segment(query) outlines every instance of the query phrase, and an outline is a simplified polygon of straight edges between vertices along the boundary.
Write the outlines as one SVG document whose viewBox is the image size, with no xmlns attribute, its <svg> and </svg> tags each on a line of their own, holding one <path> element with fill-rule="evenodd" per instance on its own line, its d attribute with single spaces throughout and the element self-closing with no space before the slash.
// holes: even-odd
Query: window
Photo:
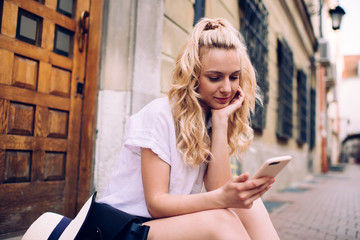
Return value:
<svg viewBox="0 0 360 240">
<path fill-rule="evenodd" d="M 64 28 L 57 25 L 55 25 L 54 47 L 53 50 L 56 53 L 63 55 L 67 57 L 71 57 L 72 50 L 73 44 L 73 32 L 70 31 Z"/>
<path fill-rule="evenodd" d="M 199 20 L 205 16 L 205 0 L 195 0 L 194 7 L 194 20 L 193 25 L 195 25 Z"/>
<path fill-rule="evenodd" d="M 297 142 L 300 144 L 307 142 L 307 77 L 305 73 L 301 70 L 298 70 L 297 75 L 297 91 L 298 119 L 298 135 Z"/>
<path fill-rule="evenodd" d="M 1 32 L 2 20 L 3 8 L 4 0 L 0 0 L 0 34 Z"/>
<path fill-rule="evenodd" d="M 316 132 L 315 128 L 316 130 L 316 91 L 312 88 L 310 91 L 310 130 L 309 143 L 309 147 L 311 151 L 313 149 L 315 145 Z"/>
<path fill-rule="evenodd" d="M 239 2 L 240 7 L 243 12 L 241 30 L 247 46 L 250 59 L 257 73 L 257 79 L 260 90 L 261 89 L 263 96 L 263 106 L 261 106 L 256 102 L 255 111 L 252 117 L 252 127 L 256 130 L 261 130 L 265 128 L 266 118 L 266 110 L 269 99 L 268 94 L 269 89 L 268 76 L 268 12 L 261 0 L 244 0 Z"/>
<path fill-rule="evenodd" d="M 18 14 L 16 33 L 16 39 L 29 43 L 34 45 L 39 46 L 41 45 L 41 40 L 42 22 L 42 18 L 20 8 L 19 7 Z"/>
<path fill-rule="evenodd" d="M 278 117 L 277 136 L 282 139 L 286 140 L 292 137 L 292 130 L 293 126 L 292 122 L 293 108 L 292 106 L 293 102 L 293 97 L 292 93 L 293 89 L 293 73 L 294 69 L 293 54 L 291 50 L 285 40 L 278 40 L 278 46 L 277 50 L 278 60 L 279 85 L 278 96 Z"/>
<path fill-rule="evenodd" d="M 57 12 L 61 13 L 69 17 L 71 17 L 73 16 L 74 6 L 74 1 L 72 0 L 58 0 L 57 5 Z"/>
</svg>

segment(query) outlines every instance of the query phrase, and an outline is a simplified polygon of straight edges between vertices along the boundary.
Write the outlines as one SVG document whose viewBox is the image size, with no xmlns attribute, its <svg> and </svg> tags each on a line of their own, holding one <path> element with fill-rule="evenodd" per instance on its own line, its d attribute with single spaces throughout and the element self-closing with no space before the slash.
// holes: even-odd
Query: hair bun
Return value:
<svg viewBox="0 0 360 240">
<path fill-rule="evenodd" d="M 204 29 L 204 31 L 209 30 L 215 30 L 215 29 L 220 27 L 221 26 L 225 27 L 224 26 L 219 20 L 215 20 L 213 21 L 209 21 L 206 25 Z"/>
</svg>

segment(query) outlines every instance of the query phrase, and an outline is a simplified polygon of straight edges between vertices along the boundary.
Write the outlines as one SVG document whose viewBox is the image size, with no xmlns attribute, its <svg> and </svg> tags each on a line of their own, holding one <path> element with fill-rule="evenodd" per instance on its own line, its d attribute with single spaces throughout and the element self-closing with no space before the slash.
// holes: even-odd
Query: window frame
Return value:
<svg viewBox="0 0 360 240">
<path fill-rule="evenodd" d="M 313 88 L 311 88 L 310 91 L 310 120 L 309 125 L 310 123 L 309 129 L 310 127 L 309 144 L 309 149 L 311 150 L 315 147 L 316 139 L 316 90 Z"/>
<path fill-rule="evenodd" d="M 279 79 L 278 90 L 278 115 L 277 130 L 276 134 L 279 139 L 288 140 L 293 136 L 292 132 L 293 128 L 293 87 L 294 67 L 293 54 L 290 48 L 285 39 L 278 39 L 277 55 L 278 59 L 278 75 Z"/>
<path fill-rule="evenodd" d="M 53 48 L 53 52 L 63 56 L 71 58 L 73 54 L 74 35 L 74 34 L 75 33 L 59 25 L 55 24 L 54 35 L 54 41 Z M 58 48 L 57 47 L 57 38 L 58 32 L 61 32 L 65 34 L 70 36 L 69 51 L 70 52 L 66 52 Z"/>
<path fill-rule="evenodd" d="M 298 121 L 298 131 L 297 140 L 298 144 L 303 144 L 307 142 L 308 141 L 307 126 L 307 119 L 308 113 L 307 108 L 308 104 L 307 87 L 307 76 L 303 70 L 299 69 L 297 72 L 297 99 L 298 113 L 297 117 Z"/>
<path fill-rule="evenodd" d="M 25 10 L 26 9 L 19 8 L 18 11 L 17 21 L 16 32 L 15 38 L 18 40 L 37 46 L 41 46 L 41 38 L 42 28 L 43 18 L 30 12 Z M 35 40 L 34 40 L 22 35 L 20 35 L 21 19 L 22 16 L 24 16 L 35 21 L 37 25 L 36 26 Z"/>
<path fill-rule="evenodd" d="M 0 0 L 0 34 L 1 32 L 1 27 L 2 29 L 1 25 L 2 27 L 2 22 L 3 10 L 4 0 Z"/>
<path fill-rule="evenodd" d="M 269 14 L 262 0 L 242 0 L 238 3 L 243 12 L 241 22 L 241 31 L 248 49 L 248 53 L 251 61 L 256 71 L 257 77 L 257 83 L 261 91 L 262 97 L 262 104 L 258 102 L 255 103 L 255 109 L 252 115 L 252 127 L 253 129 L 261 132 L 266 126 L 266 117 L 267 107 L 269 100 L 268 60 L 269 56 L 269 46 L 268 37 L 269 31 L 268 16 Z"/>
<path fill-rule="evenodd" d="M 195 0 L 194 5 L 193 3 L 194 11 L 194 17 L 193 26 L 195 26 L 198 21 L 205 16 L 205 10 L 206 0 Z"/>
<path fill-rule="evenodd" d="M 60 8 L 61 0 L 57 0 L 57 4 L 56 11 L 70 18 L 73 18 L 74 12 L 75 1 L 72 2 L 72 13 L 67 12 Z"/>
</svg>

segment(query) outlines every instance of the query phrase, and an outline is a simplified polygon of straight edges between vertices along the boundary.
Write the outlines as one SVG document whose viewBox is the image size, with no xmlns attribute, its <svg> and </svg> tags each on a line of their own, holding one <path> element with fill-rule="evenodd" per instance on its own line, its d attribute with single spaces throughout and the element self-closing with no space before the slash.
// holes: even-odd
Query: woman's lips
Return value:
<svg viewBox="0 0 360 240">
<path fill-rule="evenodd" d="M 228 102 L 229 98 L 230 97 L 224 98 L 216 98 L 218 97 L 214 98 L 219 102 L 223 104 Z"/>
</svg>

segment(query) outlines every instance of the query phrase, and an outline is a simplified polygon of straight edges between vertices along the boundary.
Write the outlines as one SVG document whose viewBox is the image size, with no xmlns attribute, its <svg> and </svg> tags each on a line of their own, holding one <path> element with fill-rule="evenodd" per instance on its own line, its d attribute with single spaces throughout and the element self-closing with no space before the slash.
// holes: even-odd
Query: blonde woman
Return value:
<svg viewBox="0 0 360 240">
<path fill-rule="evenodd" d="M 129 119 L 123 148 L 106 192 L 100 200 L 128 213 L 141 217 L 145 225 L 150 226 L 148 239 L 167 240 L 186 239 L 279 239 L 260 197 L 272 186 L 274 178 L 249 179 L 248 173 L 233 177 L 230 172 L 230 154 L 239 154 L 249 146 L 253 137 L 253 131 L 249 125 L 250 111 L 253 110 L 256 98 L 256 77 L 240 33 L 224 19 L 202 19 L 194 28 L 177 59 L 173 77 L 173 83 L 168 97 L 154 100 Z M 204 185 L 207 191 L 201 191 Z"/>
</svg>

